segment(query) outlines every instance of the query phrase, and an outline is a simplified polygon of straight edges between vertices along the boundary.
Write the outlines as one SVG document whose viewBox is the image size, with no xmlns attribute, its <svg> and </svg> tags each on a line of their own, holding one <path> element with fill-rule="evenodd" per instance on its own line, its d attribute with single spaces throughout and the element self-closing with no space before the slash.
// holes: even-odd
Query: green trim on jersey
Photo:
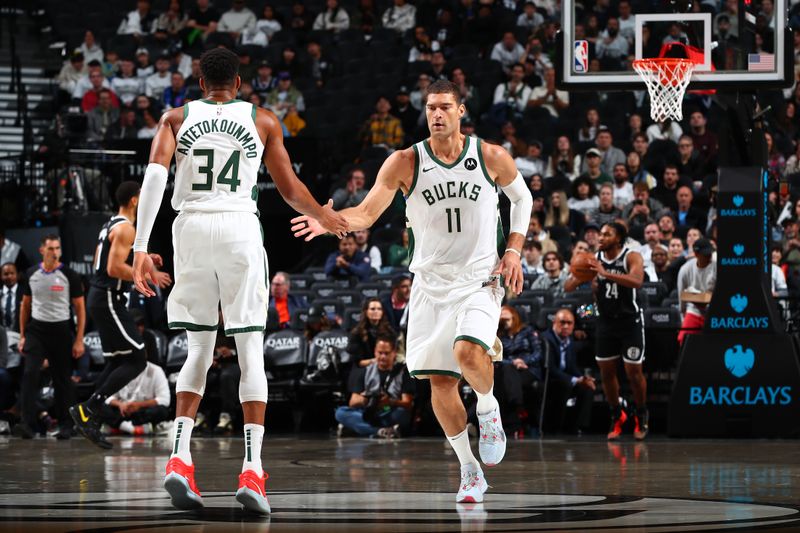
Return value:
<svg viewBox="0 0 800 533">
<path fill-rule="evenodd" d="M 416 144 L 412 145 L 415 156 L 414 169 L 411 187 L 408 192 L 407 197 L 411 197 L 410 196 L 416 186 L 418 178 L 419 173 L 420 161 L 420 155 Z"/>
<path fill-rule="evenodd" d="M 226 336 L 229 336 L 240 333 L 264 331 L 265 327 L 263 326 L 249 326 L 249 327 L 226 329 L 225 328 L 224 332 Z"/>
<path fill-rule="evenodd" d="M 410 265 L 412 263 L 415 244 L 415 240 L 413 230 L 410 226 L 406 228 L 408 233 L 409 240 L 408 261 Z"/>
<path fill-rule="evenodd" d="M 184 329 L 188 331 L 215 331 L 218 329 L 218 325 L 201 325 L 188 322 L 168 322 L 168 329 Z"/>
<path fill-rule="evenodd" d="M 189 107 L 188 102 L 184 104 L 183 109 L 183 117 L 184 121 L 186 120 L 189 114 Z"/>
<path fill-rule="evenodd" d="M 501 217 L 498 214 L 497 221 L 497 250 L 498 256 L 502 258 L 505 253 L 506 242 L 506 238 L 503 229 Z"/>
<path fill-rule="evenodd" d="M 251 116 L 254 123 L 255 125 L 256 121 L 257 111 L 257 106 L 254 104 L 252 104 L 252 111 Z"/>
<path fill-rule="evenodd" d="M 489 174 L 483 157 L 482 150 L 481 139 L 477 138 L 477 150 L 479 162 L 481 169 L 485 179 L 491 184 L 491 186 L 497 190 L 497 185 L 491 178 Z"/>
<path fill-rule="evenodd" d="M 198 101 L 208 104 L 213 105 L 224 105 L 241 102 L 243 101 L 238 99 L 234 99 L 227 101 L 223 102 L 219 102 L 208 99 L 202 99 Z"/>
<path fill-rule="evenodd" d="M 435 163 L 441 166 L 446 169 L 451 169 L 461 162 L 465 156 L 468 150 L 470 143 L 470 136 L 465 136 L 465 140 L 463 150 L 454 162 L 450 164 L 447 164 L 438 159 L 433 153 L 430 147 L 427 139 L 423 141 L 423 145 L 425 148 L 428 154 Z"/>
<path fill-rule="evenodd" d="M 443 375 L 453 377 L 460 380 L 462 376 L 459 373 L 445 370 L 437 370 L 422 370 L 414 371 L 410 372 L 410 376 L 417 378 L 419 377 L 424 378 L 428 377 L 431 375 Z"/>
<path fill-rule="evenodd" d="M 474 337 L 467 335 L 459 335 L 454 340 L 454 346 L 457 341 L 462 340 L 477 344 L 484 348 L 487 352 L 491 350 L 489 346 L 482 341 Z"/>
</svg>

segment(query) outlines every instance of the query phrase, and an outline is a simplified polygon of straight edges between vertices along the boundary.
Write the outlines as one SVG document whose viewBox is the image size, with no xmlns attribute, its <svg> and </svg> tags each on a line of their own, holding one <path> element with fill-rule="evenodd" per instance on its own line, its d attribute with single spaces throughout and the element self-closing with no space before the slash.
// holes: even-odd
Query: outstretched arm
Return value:
<svg viewBox="0 0 800 533">
<path fill-rule="evenodd" d="M 268 111 L 259 108 L 256 120 L 257 126 L 260 131 L 266 131 L 266 141 L 264 153 L 264 162 L 280 194 L 291 207 L 301 214 L 315 218 L 327 230 L 340 236 L 348 231 L 347 222 L 332 210 L 332 201 L 325 206 L 320 206 L 294 172 L 289 156 L 283 144 L 283 132 L 275 116 Z"/>
<path fill-rule="evenodd" d="M 391 203 L 398 190 L 408 191 L 413 178 L 414 166 L 414 151 L 409 149 L 394 152 L 384 163 L 378 173 L 375 183 L 365 198 L 358 206 L 346 209 L 339 212 L 348 222 L 351 230 L 369 229 L 383 212 Z M 304 237 L 307 242 L 319 235 L 326 233 L 325 229 L 312 217 L 303 216 L 292 219 L 292 230 L 296 237 Z"/>
<path fill-rule="evenodd" d="M 505 253 L 495 272 L 500 273 L 505 277 L 507 286 L 516 294 L 521 293 L 523 286 L 523 277 L 521 263 L 521 253 L 532 210 L 532 197 L 530 192 L 510 155 L 500 146 L 482 143 L 481 147 L 487 170 L 497 185 L 501 187 L 511 202 L 510 223 L 510 232 Z"/>
</svg>

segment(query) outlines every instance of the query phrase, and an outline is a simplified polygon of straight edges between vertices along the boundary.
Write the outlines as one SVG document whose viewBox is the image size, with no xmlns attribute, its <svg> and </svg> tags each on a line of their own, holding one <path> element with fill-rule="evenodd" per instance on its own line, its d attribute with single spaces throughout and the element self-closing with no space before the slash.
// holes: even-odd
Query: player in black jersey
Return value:
<svg viewBox="0 0 800 533">
<path fill-rule="evenodd" d="M 597 274 L 593 284 L 598 315 L 596 326 L 596 359 L 601 372 L 604 391 L 611 410 L 611 425 L 608 435 L 609 440 L 619 440 L 627 415 L 619 405 L 618 359 L 622 357 L 626 374 L 630 382 L 636 404 L 634 437 L 638 440 L 643 440 L 648 432 L 649 415 L 646 406 L 646 382 L 642 369 L 645 352 L 643 315 L 637 300 L 637 291 L 642 285 L 644 279 L 643 260 L 640 254 L 623 246 L 627 238 L 627 229 L 621 222 L 610 222 L 602 226 L 599 238 L 599 251 L 589 267 Z M 565 291 L 570 292 L 576 289 L 582 282 L 570 276 L 565 283 Z"/>
<path fill-rule="evenodd" d="M 69 410 L 79 432 L 89 440 L 101 448 L 108 449 L 112 447 L 100 431 L 101 419 L 99 415 L 105 400 L 139 375 L 146 367 L 147 359 L 143 341 L 127 308 L 127 295 L 132 285 L 131 252 L 135 236 L 134 224 L 136 217 L 140 188 L 137 182 L 127 181 L 120 184 L 116 191 L 116 199 L 120 207 L 118 213 L 105 224 L 100 231 L 93 264 L 94 270 L 87 299 L 87 308 L 98 331 L 107 365 L 98 380 L 96 390 L 86 402 L 74 405 Z M 157 271 L 155 282 L 163 288 L 171 283 L 170 275 Z M 151 254 L 154 262 L 160 266 L 163 260 L 156 254 Z"/>
</svg>

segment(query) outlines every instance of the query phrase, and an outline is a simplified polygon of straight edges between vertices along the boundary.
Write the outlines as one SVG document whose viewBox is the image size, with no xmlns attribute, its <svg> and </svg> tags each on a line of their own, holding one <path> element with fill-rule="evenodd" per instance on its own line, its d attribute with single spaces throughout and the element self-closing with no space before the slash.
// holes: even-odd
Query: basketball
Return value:
<svg viewBox="0 0 800 533">
<path fill-rule="evenodd" d="M 573 255 L 570 264 L 570 274 L 578 280 L 584 282 L 593 280 L 597 273 L 591 270 L 590 265 L 593 262 L 594 258 L 593 254 L 586 252 L 580 252 Z"/>
</svg>

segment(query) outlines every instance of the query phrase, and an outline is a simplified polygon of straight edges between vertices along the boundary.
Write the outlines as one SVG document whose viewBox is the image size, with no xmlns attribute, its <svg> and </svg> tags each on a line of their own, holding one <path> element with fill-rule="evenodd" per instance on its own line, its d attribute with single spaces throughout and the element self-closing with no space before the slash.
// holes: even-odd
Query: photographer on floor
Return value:
<svg viewBox="0 0 800 533">
<path fill-rule="evenodd" d="M 339 407 L 335 414 L 336 419 L 344 429 L 350 430 L 361 436 L 372 436 L 389 439 L 396 438 L 409 432 L 413 403 L 414 385 L 405 366 L 396 362 L 396 337 L 382 334 L 376 338 L 374 355 L 375 361 L 364 367 L 354 369 L 350 376 L 350 388 L 351 394 L 348 406 Z"/>
</svg>

